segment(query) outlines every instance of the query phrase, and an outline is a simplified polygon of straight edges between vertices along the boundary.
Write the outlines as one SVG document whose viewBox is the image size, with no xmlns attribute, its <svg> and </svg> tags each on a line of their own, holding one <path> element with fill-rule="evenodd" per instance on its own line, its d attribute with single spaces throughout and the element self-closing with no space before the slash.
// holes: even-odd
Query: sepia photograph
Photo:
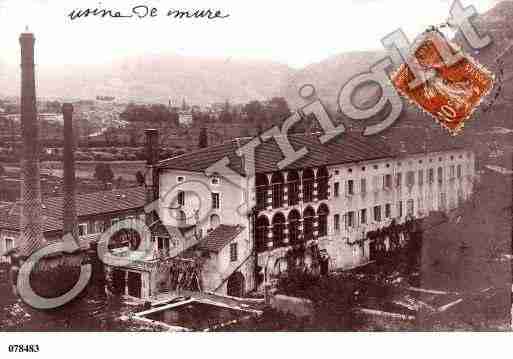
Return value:
<svg viewBox="0 0 513 359">
<path fill-rule="evenodd" d="M 205 1 L 179 2 L 0 0 L 0 328 L 3 353 L 48 353 L 51 345 L 43 334 L 89 332 L 90 351 L 101 334 L 135 332 L 220 332 L 253 346 L 282 332 L 296 332 L 298 342 L 318 332 L 509 332 L 512 328 L 513 38 L 513 1 L 505 0 L 348 0 L 318 3 Z M 73 350 L 73 337 L 66 337 L 67 355 Z M 161 340 L 177 341 L 187 333 Z M 121 336 L 120 343 L 137 338 Z M 259 336 L 241 337 L 243 331 Z"/>
</svg>

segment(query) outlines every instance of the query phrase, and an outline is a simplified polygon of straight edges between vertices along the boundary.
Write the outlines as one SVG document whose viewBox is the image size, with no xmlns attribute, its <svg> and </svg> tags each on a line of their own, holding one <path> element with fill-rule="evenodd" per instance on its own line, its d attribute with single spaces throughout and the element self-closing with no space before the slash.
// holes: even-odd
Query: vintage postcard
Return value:
<svg viewBox="0 0 513 359">
<path fill-rule="evenodd" d="M 8 332 L 302 332 L 511 331 L 512 266 L 513 92 L 513 2 L 492 0 L 433 0 L 428 4 L 415 1 L 346 1 L 303 4 L 284 2 L 173 2 L 0 0 L 0 268 L 0 330 L 6 333 L 4 353 L 45 352 L 44 340 L 20 335 L 9 340 Z M 102 348 L 92 338 L 84 353 Z"/>
</svg>

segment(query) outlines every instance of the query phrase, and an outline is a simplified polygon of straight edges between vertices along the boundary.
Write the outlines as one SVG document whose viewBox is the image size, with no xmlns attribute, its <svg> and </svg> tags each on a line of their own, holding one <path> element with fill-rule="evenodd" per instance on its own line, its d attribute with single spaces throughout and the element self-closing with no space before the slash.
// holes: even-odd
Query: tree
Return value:
<svg viewBox="0 0 513 359">
<path fill-rule="evenodd" d="M 244 104 L 243 111 L 251 118 L 256 118 L 262 115 L 264 110 L 263 106 L 262 105 L 259 101 L 252 101 L 245 105 Z"/>
<path fill-rule="evenodd" d="M 198 147 L 201 148 L 206 148 L 208 145 L 208 136 L 206 127 L 202 127 L 200 131 L 199 138 L 199 142 Z"/>
<path fill-rule="evenodd" d="M 234 119 L 232 113 L 226 109 L 221 112 L 219 119 L 221 123 L 228 124 L 232 123 Z"/>
<path fill-rule="evenodd" d="M 136 179 L 136 183 L 137 182 L 139 186 L 143 186 L 145 182 L 145 179 L 143 173 L 141 171 L 137 171 L 135 175 Z"/>
<path fill-rule="evenodd" d="M 98 163 L 95 168 L 94 177 L 95 179 L 104 183 L 104 184 L 106 188 L 107 183 L 112 182 L 113 178 L 114 178 L 114 174 L 110 166 L 110 164 L 106 163 Z"/>
<path fill-rule="evenodd" d="M 270 101 L 270 111 L 271 119 L 274 124 L 278 124 L 282 122 L 291 115 L 291 112 L 288 105 L 286 101 L 283 97 L 273 97 Z"/>
</svg>

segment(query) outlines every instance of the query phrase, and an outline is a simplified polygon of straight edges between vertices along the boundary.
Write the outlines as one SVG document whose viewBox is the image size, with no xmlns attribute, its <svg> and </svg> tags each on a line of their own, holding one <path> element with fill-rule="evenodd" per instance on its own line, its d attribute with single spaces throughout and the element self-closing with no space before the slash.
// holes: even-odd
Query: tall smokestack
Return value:
<svg viewBox="0 0 513 359">
<path fill-rule="evenodd" d="M 21 34 L 19 39 L 21 47 L 21 119 L 23 143 L 24 144 L 23 155 L 21 162 L 23 182 L 21 192 L 22 202 L 21 219 L 21 242 L 19 247 L 21 256 L 28 256 L 35 250 L 44 245 L 45 241 L 43 236 L 41 212 L 42 208 L 39 159 L 39 128 L 37 116 L 35 85 L 34 54 L 34 47 L 35 39 L 32 33 L 25 32 Z"/>
<path fill-rule="evenodd" d="M 73 128 L 73 120 L 72 116 L 73 112 L 73 106 L 69 102 L 62 105 L 62 110 L 64 122 L 64 135 L 63 168 L 64 166 L 63 175 L 64 194 L 63 203 L 63 235 L 71 234 L 74 239 L 78 241 L 78 227 L 75 200 L 75 161 L 74 156 L 75 144 Z"/>
<path fill-rule="evenodd" d="M 148 204 L 152 203 L 158 199 L 158 177 L 156 173 L 155 166 L 159 159 L 159 132 L 155 129 L 145 129 L 146 144 L 147 174 L 145 179 L 146 193 L 146 203 Z M 147 214 L 146 219 L 148 226 L 156 220 L 155 213 L 152 212 Z"/>
</svg>

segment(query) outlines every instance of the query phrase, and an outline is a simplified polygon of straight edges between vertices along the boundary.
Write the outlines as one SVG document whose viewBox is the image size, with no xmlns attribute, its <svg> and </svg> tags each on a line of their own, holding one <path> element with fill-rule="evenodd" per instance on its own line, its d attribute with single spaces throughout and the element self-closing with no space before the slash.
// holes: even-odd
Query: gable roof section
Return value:
<svg viewBox="0 0 513 359">
<path fill-rule="evenodd" d="M 237 225 L 229 225 L 221 224 L 216 228 L 208 233 L 207 237 L 199 243 L 198 247 L 205 250 L 218 253 L 229 243 L 234 239 L 243 231 L 244 227 Z"/>
<path fill-rule="evenodd" d="M 82 194 L 76 195 L 76 205 L 78 218 L 136 209 L 143 208 L 145 204 L 145 191 L 144 187 L 133 187 L 135 188 L 120 189 Z M 43 205 L 42 214 L 44 218 L 43 223 L 43 232 L 62 230 L 63 206 L 63 197 L 50 197 L 48 198 L 43 198 Z M 13 208 L 2 208 L 0 211 L 0 228 L 20 231 L 20 223 L 21 205 L 18 201 Z"/>
<path fill-rule="evenodd" d="M 78 217 L 90 216 L 95 215 L 141 208 L 145 206 L 145 191 L 144 187 L 134 187 L 132 188 L 109 190 L 76 195 L 76 208 Z M 43 198 L 43 215 L 59 218 L 63 218 L 63 196 L 53 197 Z M 13 213 L 19 215 L 21 212 L 21 204 L 18 202 Z"/>
<path fill-rule="evenodd" d="M 19 215 L 10 214 L 8 210 L 1 209 L 0 212 L 0 229 L 15 231 L 21 231 L 20 220 Z M 62 230 L 63 226 L 62 220 L 57 219 L 52 217 L 44 216 L 42 222 L 43 228 L 43 232 L 49 232 L 58 231 Z"/>
<path fill-rule="evenodd" d="M 287 170 L 355 162 L 366 160 L 394 157 L 395 153 L 377 136 L 364 136 L 354 133 L 347 132 L 337 136 L 325 144 L 321 144 L 319 140 L 320 134 L 307 135 L 303 134 L 290 134 L 287 138 L 296 152 L 305 146 L 307 154 L 291 164 L 282 169 Z M 224 143 L 165 160 L 159 163 L 159 168 L 201 172 L 205 171 L 208 167 L 227 156 L 230 161 L 229 167 L 240 174 L 245 175 L 243 160 L 237 155 L 236 151 L 249 142 L 251 138 L 243 138 L 234 140 Z M 278 163 L 285 158 L 274 138 L 272 138 L 256 147 L 255 154 L 255 173 L 268 173 L 278 170 Z"/>
</svg>

